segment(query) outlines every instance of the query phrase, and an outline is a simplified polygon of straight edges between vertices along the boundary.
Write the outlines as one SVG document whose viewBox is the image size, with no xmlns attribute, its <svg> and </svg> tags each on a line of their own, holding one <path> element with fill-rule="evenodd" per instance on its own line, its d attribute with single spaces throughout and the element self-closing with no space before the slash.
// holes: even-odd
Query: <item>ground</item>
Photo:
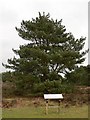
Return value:
<svg viewBox="0 0 90 120">
<path fill-rule="evenodd" d="M 79 103 L 75 104 L 71 104 L 64 101 L 64 103 L 62 100 L 60 107 L 60 111 L 58 114 L 57 110 L 58 110 L 57 108 L 53 108 L 55 104 L 56 105 L 59 103 L 55 100 L 56 101 L 51 101 L 50 100 L 49 105 L 53 107 L 48 109 L 48 115 L 45 114 L 45 100 L 42 98 L 38 97 L 36 98 L 8 98 L 4 99 L 4 104 L 8 105 L 7 106 L 3 106 L 2 115 L 3 118 L 88 118 L 88 104 L 85 103 L 81 104 Z"/>
</svg>

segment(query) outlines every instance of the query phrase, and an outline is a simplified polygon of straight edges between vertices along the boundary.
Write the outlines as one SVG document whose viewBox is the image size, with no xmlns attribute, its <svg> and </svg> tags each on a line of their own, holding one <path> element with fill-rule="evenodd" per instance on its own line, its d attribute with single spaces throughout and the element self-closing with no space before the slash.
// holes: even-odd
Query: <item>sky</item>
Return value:
<svg viewBox="0 0 90 120">
<path fill-rule="evenodd" d="M 88 48 L 88 0 L 0 0 L 0 72 L 3 72 L 7 70 L 3 67 L 2 66 L 2 62 L 5 63 L 7 63 L 7 61 L 9 58 L 13 58 L 15 55 L 12 50 L 13 49 L 11 48 L 18 49 L 20 45 L 29 43 L 29 41 L 24 40 L 18 36 L 18 34 L 14 27 L 16 27 L 20 28 L 20 24 L 22 20 L 30 20 L 38 16 L 38 12 L 42 12 L 41 13 L 45 12 L 46 14 L 49 13 L 50 13 L 51 18 L 55 19 L 53 20 L 59 19 L 57 20 L 63 19 L 62 24 L 65 25 L 67 32 L 71 32 L 74 36 L 76 39 L 82 37 L 80 36 L 86 37 L 86 42 L 84 50 Z M 83 65 L 87 65 L 88 63 L 88 56 L 86 56 L 86 60 Z"/>
</svg>

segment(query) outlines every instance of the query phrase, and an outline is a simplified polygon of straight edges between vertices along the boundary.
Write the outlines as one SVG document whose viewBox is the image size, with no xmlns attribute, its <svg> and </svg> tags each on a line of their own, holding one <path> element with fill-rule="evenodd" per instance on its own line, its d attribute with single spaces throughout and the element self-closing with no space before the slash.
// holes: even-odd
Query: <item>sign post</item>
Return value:
<svg viewBox="0 0 90 120">
<path fill-rule="evenodd" d="M 48 114 L 48 106 L 49 108 L 48 104 L 48 100 L 51 99 L 58 99 L 58 114 L 60 111 L 60 103 L 62 98 L 63 100 L 63 95 L 61 94 L 44 94 L 44 98 L 46 101 L 46 114 Z"/>
</svg>

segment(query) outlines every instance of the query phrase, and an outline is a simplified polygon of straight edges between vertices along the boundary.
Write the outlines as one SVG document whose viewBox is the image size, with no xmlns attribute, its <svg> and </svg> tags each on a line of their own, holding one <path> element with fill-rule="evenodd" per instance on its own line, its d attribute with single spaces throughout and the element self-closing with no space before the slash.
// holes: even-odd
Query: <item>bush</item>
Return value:
<svg viewBox="0 0 90 120">
<path fill-rule="evenodd" d="M 66 84 L 61 84 L 61 81 L 57 80 L 58 81 L 53 80 L 55 81 L 50 81 L 48 80 L 42 83 L 35 84 L 33 88 L 33 92 L 37 94 L 38 93 L 49 93 L 47 94 L 52 93 L 52 94 L 57 93 L 73 93 L 75 90 L 74 86 L 72 85 L 67 84 L 69 85 Z"/>
<path fill-rule="evenodd" d="M 15 84 L 11 82 L 7 81 L 5 82 L 3 82 L 2 87 L 2 96 L 5 97 L 10 97 L 14 96 L 14 92 L 16 88 Z"/>
</svg>

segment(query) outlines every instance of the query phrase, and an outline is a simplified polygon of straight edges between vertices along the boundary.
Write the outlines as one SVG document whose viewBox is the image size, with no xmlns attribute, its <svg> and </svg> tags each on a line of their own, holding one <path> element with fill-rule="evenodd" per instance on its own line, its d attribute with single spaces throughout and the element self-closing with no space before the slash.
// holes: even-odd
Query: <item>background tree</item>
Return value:
<svg viewBox="0 0 90 120">
<path fill-rule="evenodd" d="M 65 75 L 66 81 L 64 82 L 70 83 L 76 85 L 83 85 L 87 86 L 90 85 L 90 79 L 89 81 L 90 75 L 90 65 L 86 65 L 88 66 L 81 66 L 73 71 L 74 72 L 68 73 Z"/>
<path fill-rule="evenodd" d="M 39 16 L 34 19 L 28 21 L 24 21 L 24 19 L 21 23 L 21 28 L 17 28 L 16 26 L 16 30 L 18 31 L 18 35 L 25 40 L 31 41 L 30 42 L 30 43 L 26 45 L 21 45 L 18 50 L 13 50 L 14 53 L 20 57 L 18 58 L 8 59 L 8 65 L 3 65 L 7 68 L 9 68 L 15 70 L 16 73 L 20 73 L 22 75 L 31 75 L 33 80 L 33 85 L 46 82 L 47 81 L 52 81 L 56 80 L 60 82 L 61 83 L 63 79 L 61 73 L 66 74 L 68 73 L 66 72 L 70 72 L 73 70 L 80 64 L 85 61 L 84 55 L 88 52 L 86 51 L 82 51 L 83 47 L 84 47 L 85 41 L 86 38 L 81 37 L 80 39 L 75 39 L 73 35 L 71 33 L 67 33 L 66 30 L 65 26 L 62 25 L 62 20 L 59 21 L 57 20 L 50 19 L 50 15 L 48 13 L 46 16 L 44 12 L 42 16 L 40 12 L 39 15 Z"/>
</svg>

